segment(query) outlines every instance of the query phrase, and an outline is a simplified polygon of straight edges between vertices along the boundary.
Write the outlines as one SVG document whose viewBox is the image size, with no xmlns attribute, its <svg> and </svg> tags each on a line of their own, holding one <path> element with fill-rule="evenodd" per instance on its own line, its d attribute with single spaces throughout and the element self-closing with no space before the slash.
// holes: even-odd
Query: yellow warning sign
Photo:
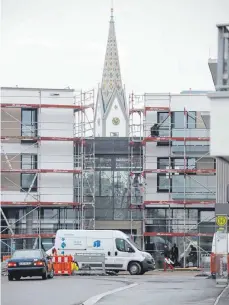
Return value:
<svg viewBox="0 0 229 305">
<path fill-rule="evenodd" d="M 223 215 L 219 215 L 217 216 L 216 217 L 216 223 L 218 226 L 223 227 L 227 225 L 227 223 L 228 217 Z"/>
</svg>

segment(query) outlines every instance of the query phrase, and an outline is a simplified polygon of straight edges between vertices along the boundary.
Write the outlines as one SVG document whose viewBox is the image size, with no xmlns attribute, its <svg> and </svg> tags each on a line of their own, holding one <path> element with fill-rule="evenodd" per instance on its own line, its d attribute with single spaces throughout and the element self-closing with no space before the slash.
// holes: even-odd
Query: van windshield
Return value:
<svg viewBox="0 0 229 305">
<path fill-rule="evenodd" d="M 128 242 L 131 244 L 140 251 L 142 251 L 140 247 L 133 241 L 131 239 L 127 238 Z"/>
</svg>

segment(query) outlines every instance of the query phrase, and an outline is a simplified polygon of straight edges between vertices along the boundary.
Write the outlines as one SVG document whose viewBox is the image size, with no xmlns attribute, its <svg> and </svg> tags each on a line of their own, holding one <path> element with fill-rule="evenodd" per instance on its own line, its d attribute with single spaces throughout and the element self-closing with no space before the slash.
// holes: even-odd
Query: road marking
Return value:
<svg viewBox="0 0 229 305">
<path fill-rule="evenodd" d="M 80 305 L 93 305 L 95 304 L 104 297 L 121 291 L 132 288 L 140 284 L 136 283 L 132 283 L 134 284 L 130 284 L 130 285 L 118 288 L 117 288 L 113 290 L 107 291 L 109 292 L 102 293 L 98 295 L 92 297 L 87 300 Z"/>
<path fill-rule="evenodd" d="M 219 295 L 215 301 L 214 305 L 217 305 L 219 303 L 220 299 L 226 290 L 229 289 L 229 288 L 228 284 Z"/>
</svg>

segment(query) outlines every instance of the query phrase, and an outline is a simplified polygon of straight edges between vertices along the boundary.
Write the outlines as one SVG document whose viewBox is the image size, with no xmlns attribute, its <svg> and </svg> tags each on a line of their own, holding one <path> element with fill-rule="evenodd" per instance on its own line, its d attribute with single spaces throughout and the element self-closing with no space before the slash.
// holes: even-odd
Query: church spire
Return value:
<svg viewBox="0 0 229 305">
<path fill-rule="evenodd" d="M 101 86 L 103 98 L 105 103 L 105 108 L 109 102 L 109 98 L 115 89 L 119 91 L 121 93 L 122 89 L 123 91 L 122 85 L 121 74 L 119 60 L 117 44 L 115 30 L 114 18 L 113 13 L 113 6 L 112 4 L 111 11 L 108 39 L 107 43 L 105 59 L 103 71 L 102 82 L 102 86 Z"/>
</svg>

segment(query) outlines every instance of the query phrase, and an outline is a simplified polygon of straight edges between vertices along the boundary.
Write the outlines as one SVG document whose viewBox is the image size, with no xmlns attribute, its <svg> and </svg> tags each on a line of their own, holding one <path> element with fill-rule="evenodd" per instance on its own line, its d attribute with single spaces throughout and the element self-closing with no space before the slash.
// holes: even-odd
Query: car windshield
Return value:
<svg viewBox="0 0 229 305">
<path fill-rule="evenodd" d="M 130 244 L 131 244 L 140 251 L 143 251 L 141 249 L 135 242 L 128 238 L 129 239 L 127 239 Z"/>
<path fill-rule="evenodd" d="M 12 257 L 13 259 L 18 258 L 41 258 L 41 251 L 39 250 L 22 250 L 18 251 L 15 251 Z"/>
</svg>

